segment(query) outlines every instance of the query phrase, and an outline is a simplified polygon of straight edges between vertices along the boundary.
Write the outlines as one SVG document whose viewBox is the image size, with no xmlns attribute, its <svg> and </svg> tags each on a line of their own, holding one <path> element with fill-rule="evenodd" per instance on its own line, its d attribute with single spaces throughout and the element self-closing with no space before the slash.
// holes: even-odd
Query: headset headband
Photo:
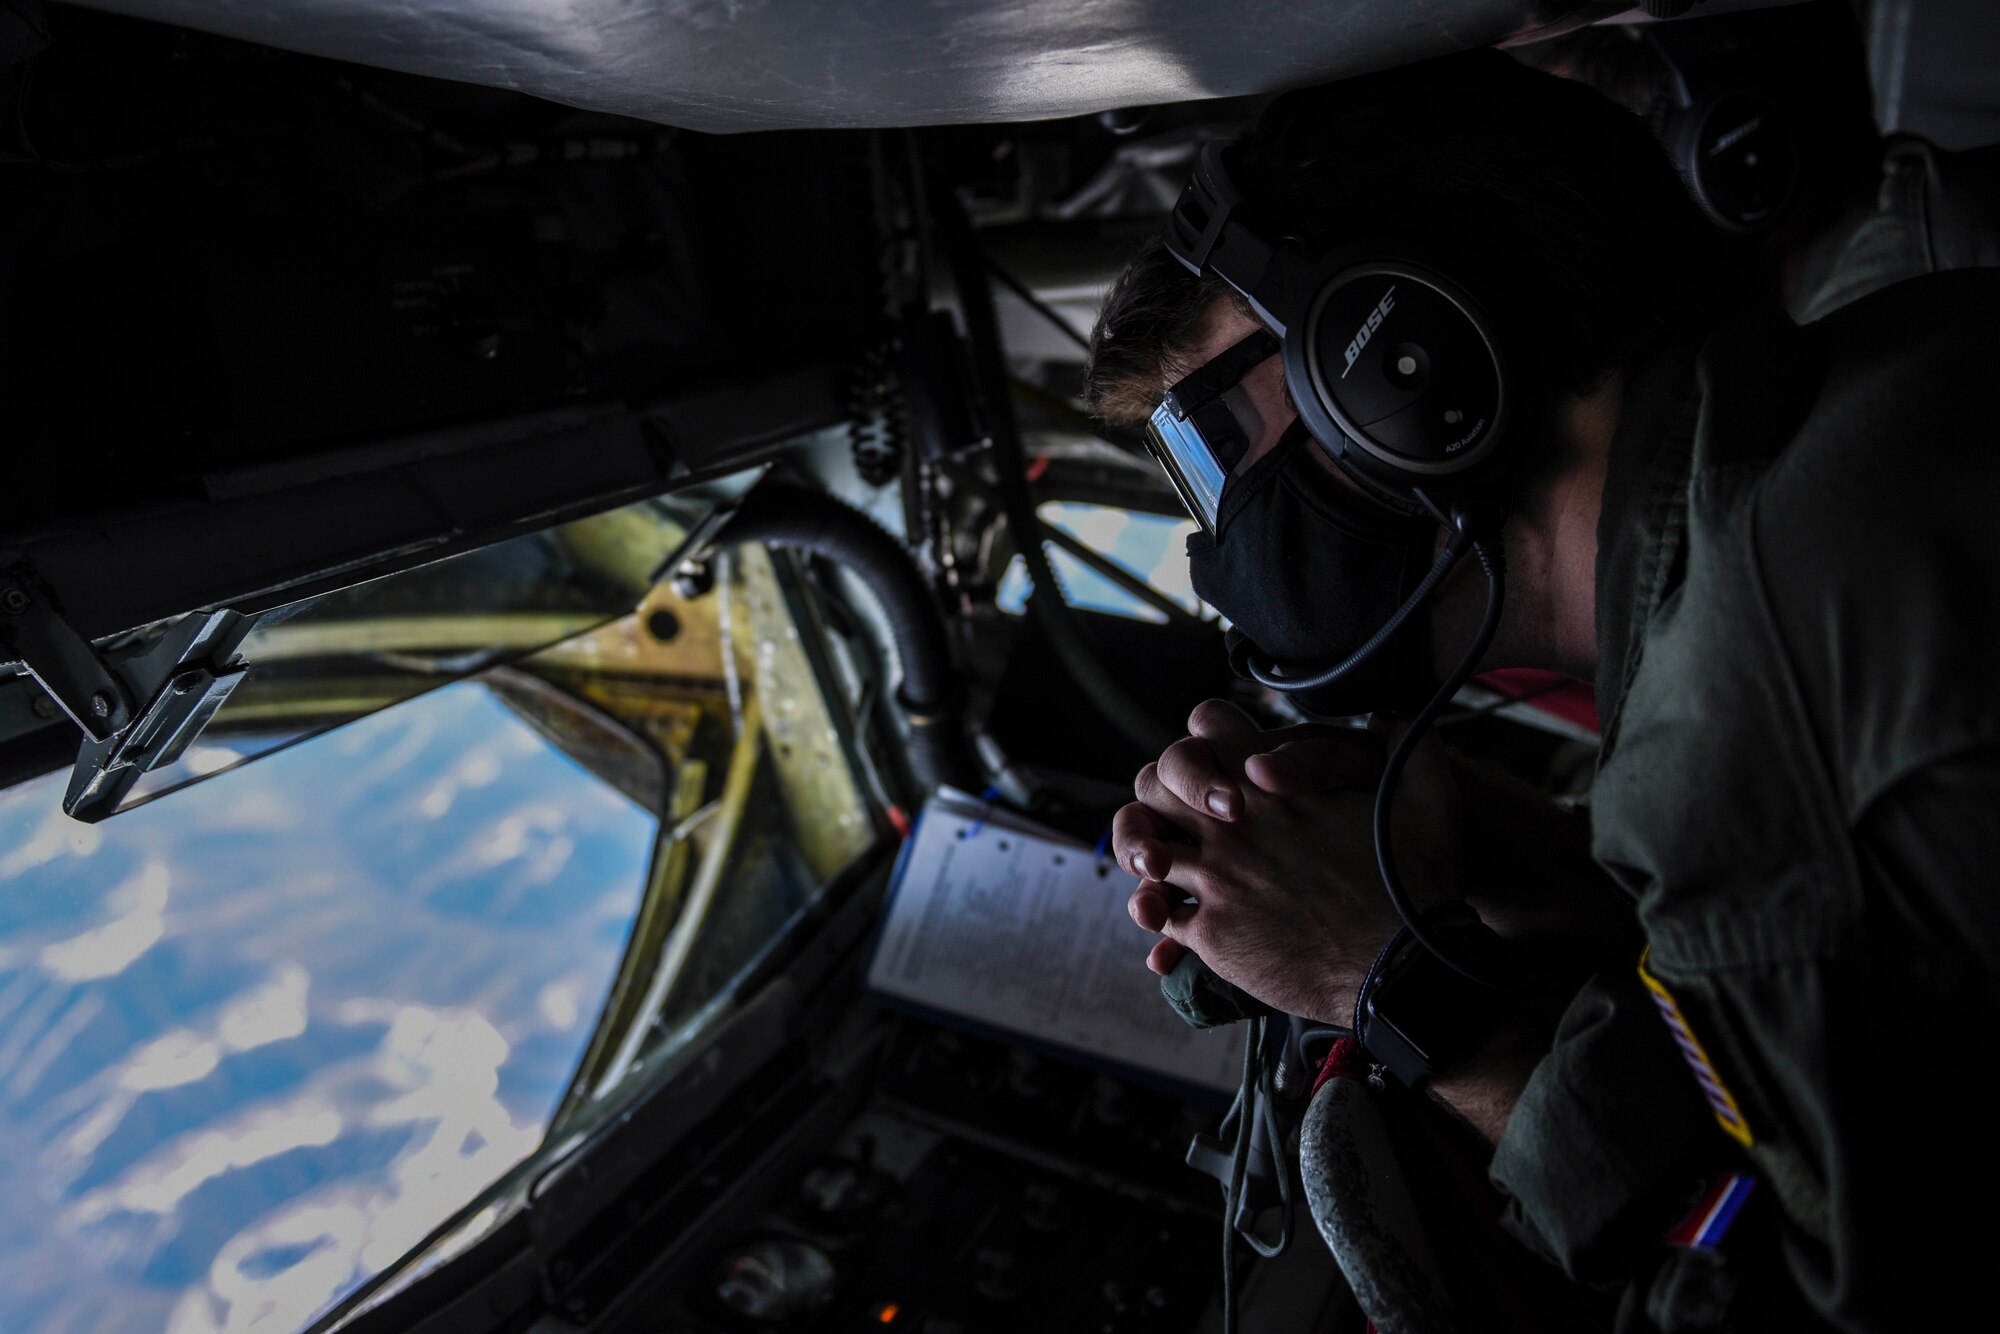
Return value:
<svg viewBox="0 0 2000 1334">
<path fill-rule="evenodd" d="M 1227 166 L 1232 143 L 1217 140 L 1202 145 L 1195 168 L 1168 220 L 1163 240 L 1170 253 L 1193 274 L 1219 277 L 1245 299 L 1255 317 L 1281 340 L 1291 396 L 1312 435 L 1342 467 L 1409 503 L 1418 491 L 1445 492 L 1492 471 L 1510 401 L 1497 334 L 1480 305 L 1445 274 L 1444 266 L 1389 245 L 1355 245 L 1316 257 L 1288 240 L 1274 244 L 1242 217 L 1244 199 Z"/>
<path fill-rule="evenodd" d="M 1224 162 L 1224 154 L 1234 146 L 1230 141 L 1212 140 L 1202 145 L 1194 171 L 1168 219 L 1164 240 L 1169 252 L 1194 275 L 1213 273 L 1242 295 L 1258 318 L 1281 340 L 1301 313 L 1303 289 L 1311 267 L 1294 248 L 1273 245 L 1234 217 L 1243 200 Z"/>
</svg>

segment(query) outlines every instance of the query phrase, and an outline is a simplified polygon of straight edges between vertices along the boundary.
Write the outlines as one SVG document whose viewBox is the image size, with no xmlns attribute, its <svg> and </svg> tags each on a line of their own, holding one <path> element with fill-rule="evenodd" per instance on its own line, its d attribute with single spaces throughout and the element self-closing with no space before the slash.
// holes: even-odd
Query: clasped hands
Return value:
<svg viewBox="0 0 2000 1334">
<path fill-rule="evenodd" d="M 1401 923 L 1382 886 L 1371 832 L 1376 790 L 1386 758 L 1386 732 L 1316 724 L 1265 730 L 1234 705 L 1212 699 L 1194 709 L 1188 735 L 1139 772 L 1133 801 L 1114 816 L 1113 843 L 1118 863 L 1141 881 L 1127 903 L 1136 924 L 1161 935 L 1146 963 L 1164 975 L 1191 949 L 1219 975 L 1282 1012 L 1344 1026 L 1351 1018 L 1355 994 L 1371 962 Z M 1392 832 L 1400 877 L 1418 906 L 1460 897 L 1462 880 L 1459 793 L 1441 745 L 1426 737 L 1406 769 L 1397 792 Z"/>
</svg>

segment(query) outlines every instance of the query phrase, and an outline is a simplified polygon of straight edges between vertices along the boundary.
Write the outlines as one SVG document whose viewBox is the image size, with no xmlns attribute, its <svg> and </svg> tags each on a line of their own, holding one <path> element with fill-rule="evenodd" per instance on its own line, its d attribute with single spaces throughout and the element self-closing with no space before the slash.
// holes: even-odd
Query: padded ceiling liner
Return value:
<svg viewBox="0 0 2000 1334">
<path fill-rule="evenodd" d="M 283 48 L 385 68 L 526 92 L 563 103 L 704 131 L 943 124 L 1064 117 L 1121 107 L 1270 92 L 1454 51 L 1559 31 L 1629 8 L 1630 0 L 859 0 L 92 0 L 95 7 Z"/>
</svg>

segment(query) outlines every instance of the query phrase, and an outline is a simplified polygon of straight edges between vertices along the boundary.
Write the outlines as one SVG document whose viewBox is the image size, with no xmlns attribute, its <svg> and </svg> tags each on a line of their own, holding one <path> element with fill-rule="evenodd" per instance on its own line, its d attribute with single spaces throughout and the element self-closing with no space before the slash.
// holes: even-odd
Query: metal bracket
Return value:
<svg viewBox="0 0 2000 1334">
<path fill-rule="evenodd" d="M 234 655 L 254 621 L 228 610 L 184 616 L 147 650 L 111 664 L 64 619 L 50 590 L 26 566 L 0 573 L 0 640 L 85 734 L 63 803 L 67 815 L 92 823 L 114 812 L 141 774 L 170 764 L 181 756 L 244 677 L 248 666 Z"/>
<path fill-rule="evenodd" d="M 90 741 L 110 740 L 131 721 L 130 704 L 125 687 L 110 673 L 89 642 L 79 636 L 59 614 L 46 587 L 27 568 L 0 573 L 0 639 L 50 697 L 75 721 Z"/>
</svg>

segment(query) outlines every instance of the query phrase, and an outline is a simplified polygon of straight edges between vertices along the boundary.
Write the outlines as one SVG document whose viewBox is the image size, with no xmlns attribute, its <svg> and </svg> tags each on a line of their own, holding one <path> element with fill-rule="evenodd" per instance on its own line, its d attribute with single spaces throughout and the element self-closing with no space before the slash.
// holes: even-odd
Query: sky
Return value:
<svg viewBox="0 0 2000 1334">
<path fill-rule="evenodd" d="M 1190 611 L 1199 615 L 1204 608 L 1193 592 L 1185 549 L 1187 537 L 1196 529 L 1192 519 L 1174 518 L 1084 503 L 1046 502 L 1038 508 L 1040 516 L 1131 571 Z M 1072 605 L 1162 623 L 1166 616 L 1053 544 L 1049 549 L 1052 566 Z M 1023 560 L 1017 555 L 1011 562 L 998 592 L 998 604 L 1004 611 L 1023 612 L 1032 588 Z"/>
<path fill-rule="evenodd" d="M 61 814 L 62 773 L 0 795 L 0 1331 L 244 1333 L 293 1330 L 393 1260 L 536 1147 L 590 1035 L 636 914 L 656 826 L 651 815 L 544 742 L 475 682 L 440 690 L 91 826 Z"/>
</svg>

